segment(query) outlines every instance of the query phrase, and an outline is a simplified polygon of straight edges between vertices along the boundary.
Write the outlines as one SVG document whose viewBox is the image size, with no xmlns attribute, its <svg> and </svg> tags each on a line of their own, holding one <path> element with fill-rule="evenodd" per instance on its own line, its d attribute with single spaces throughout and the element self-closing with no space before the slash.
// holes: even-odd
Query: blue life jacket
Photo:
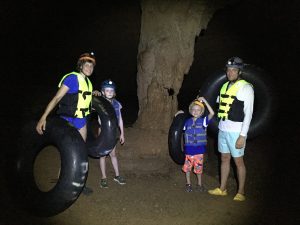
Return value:
<svg viewBox="0 0 300 225">
<path fill-rule="evenodd" d="M 185 124 L 185 133 L 184 131 L 185 146 L 206 146 L 207 142 L 206 128 L 203 124 L 204 122 L 204 118 L 200 117 L 201 118 L 197 118 L 194 122 L 193 118 L 188 119 Z"/>
</svg>

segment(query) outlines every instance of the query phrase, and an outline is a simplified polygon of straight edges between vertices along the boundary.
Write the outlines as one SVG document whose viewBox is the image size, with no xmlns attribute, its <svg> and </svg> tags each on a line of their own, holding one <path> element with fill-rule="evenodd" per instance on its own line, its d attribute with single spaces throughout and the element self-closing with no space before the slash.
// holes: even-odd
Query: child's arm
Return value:
<svg viewBox="0 0 300 225">
<path fill-rule="evenodd" d="M 120 109 L 119 125 L 121 135 L 120 133 L 120 143 L 123 144 L 124 144 L 125 140 L 124 135 L 124 129 L 122 116 L 121 111 Z"/>
<path fill-rule="evenodd" d="M 204 97 L 198 97 L 198 99 L 200 102 L 204 102 L 209 112 L 208 119 L 211 120 L 215 113 L 211 106 L 210 105 Z"/>
</svg>

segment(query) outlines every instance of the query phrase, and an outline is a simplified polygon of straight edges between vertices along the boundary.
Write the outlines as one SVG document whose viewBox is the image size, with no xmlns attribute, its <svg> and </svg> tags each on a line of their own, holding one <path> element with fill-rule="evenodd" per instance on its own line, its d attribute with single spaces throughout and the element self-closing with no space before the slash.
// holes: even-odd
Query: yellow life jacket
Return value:
<svg viewBox="0 0 300 225">
<path fill-rule="evenodd" d="M 248 84 L 248 82 L 244 80 L 238 80 L 232 85 L 228 88 L 229 82 L 226 82 L 222 87 L 220 91 L 219 102 L 218 118 L 219 118 L 223 120 L 228 119 L 233 121 L 242 122 L 244 117 L 243 106 L 244 108 L 244 102 L 237 99 L 236 97 L 238 90 L 246 84 Z"/>
<path fill-rule="evenodd" d="M 75 72 L 71 72 L 71 73 L 65 75 L 61 80 L 58 86 L 60 88 L 65 78 L 70 75 L 75 75 L 77 76 L 78 84 L 78 92 L 76 93 L 67 93 L 61 100 L 59 104 L 59 108 L 57 112 L 59 114 L 65 116 L 80 118 L 83 118 L 90 114 L 91 109 L 92 93 L 93 87 L 91 82 L 88 78 L 88 77 L 83 78 L 80 74 L 80 73 Z"/>
</svg>

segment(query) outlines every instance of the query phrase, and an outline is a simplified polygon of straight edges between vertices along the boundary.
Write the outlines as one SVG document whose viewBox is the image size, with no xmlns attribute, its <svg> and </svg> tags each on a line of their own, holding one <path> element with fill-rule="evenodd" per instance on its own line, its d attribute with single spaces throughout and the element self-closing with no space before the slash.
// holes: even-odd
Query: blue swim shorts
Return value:
<svg viewBox="0 0 300 225">
<path fill-rule="evenodd" d="M 245 145 L 243 148 L 239 149 L 236 148 L 235 145 L 238 138 L 240 134 L 239 132 L 226 132 L 219 130 L 218 137 L 218 151 L 221 153 L 230 153 L 232 157 L 240 157 L 244 155 Z"/>
<path fill-rule="evenodd" d="M 75 128 L 79 130 L 80 129 L 85 126 L 86 122 L 86 118 L 75 118 L 71 117 L 61 116 L 61 118 L 62 118 L 70 123 L 70 125 L 74 126 Z"/>
</svg>

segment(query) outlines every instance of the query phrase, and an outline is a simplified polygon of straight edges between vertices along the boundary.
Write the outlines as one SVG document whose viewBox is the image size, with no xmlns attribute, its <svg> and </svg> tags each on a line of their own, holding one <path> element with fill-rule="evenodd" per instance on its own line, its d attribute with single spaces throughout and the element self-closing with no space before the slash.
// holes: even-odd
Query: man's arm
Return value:
<svg viewBox="0 0 300 225">
<path fill-rule="evenodd" d="M 240 135 L 246 137 L 249 129 L 252 118 L 253 113 L 254 99 L 254 91 L 252 85 L 245 85 L 243 88 L 242 92 L 242 96 L 244 103 L 244 118 Z"/>
</svg>

